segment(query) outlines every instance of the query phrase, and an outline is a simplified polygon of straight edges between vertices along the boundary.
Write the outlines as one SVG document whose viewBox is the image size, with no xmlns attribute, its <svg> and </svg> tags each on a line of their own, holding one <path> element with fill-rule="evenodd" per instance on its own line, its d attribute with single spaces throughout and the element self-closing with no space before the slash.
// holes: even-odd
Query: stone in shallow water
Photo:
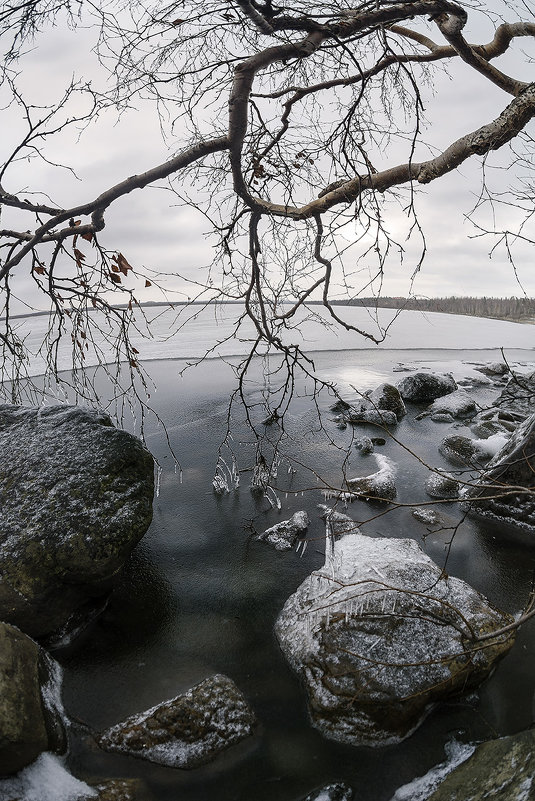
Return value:
<svg viewBox="0 0 535 801">
<path fill-rule="evenodd" d="M 378 454 L 373 454 L 379 469 L 378 471 L 367 476 L 347 479 L 346 483 L 350 493 L 360 497 L 377 499 L 382 500 L 391 500 L 395 498 L 397 493 L 397 489 L 395 483 L 395 475 L 396 469 L 394 463 L 388 457 Z"/>
<path fill-rule="evenodd" d="M 309 523 L 309 519 L 306 511 L 298 511 L 288 520 L 282 521 L 266 530 L 255 538 L 271 545 L 277 550 L 289 550 L 295 545 L 297 538 L 306 532 Z"/>
<path fill-rule="evenodd" d="M 510 631 L 493 638 L 492 633 L 513 622 L 512 617 L 496 610 L 478 593 L 463 581 L 444 574 L 411 539 L 375 539 L 358 534 L 347 534 L 328 544 L 325 567 L 308 577 L 286 603 L 276 623 L 275 630 L 283 652 L 306 686 L 312 723 L 327 737 L 355 745 L 385 745 L 397 742 L 410 734 L 426 716 L 434 703 L 472 690 L 489 674 L 498 659 L 508 651 L 515 639 Z"/>
<path fill-rule="evenodd" d="M 229 678 L 218 674 L 201 682 L 186 693 L 143 712 L 133 715 L 103 732 L 97 739 L 98 745 L 104 750 L 124 753 L 166 766 L 187 769 L 196 767 L 210 761 L 221 751 L 252 734 L 255 723 L 255 717 L 241 692 Z"/>
<path fill-rule="evenodd" d="M 0 618 L 14 624 L 32 636 L 41 637 L 56 631 L 67 623 L 74 612 L 94 597 L 107 592 L 125 560 L 147 529 L 152 517 L 152 502 L 154 485 L 152 456 L 136 437 L 115 428 L 107 414 L 68 406 L 45 407 L 40 409 L 1 405 L 0 411 Z"/>
<path fill-rule="evenodd" d="M 431 472 L 425 483 L 425 489 L 428 495 L 434 498 L 441 499 L 451 499 L 458 498 L 460 490 L 460 484 L 451 474 L 437 469 L 436 472 Z"/>
<path fill-rule="evenodd" d="M 438 398 L 453 392 L 457 389 L 457 384 L 450 374 L 441 375 L 437 374 L 419 372 L 406 377 L 397 383 L 397 387 L 403 399 L 415 403 L 428 403 L 433 401 Z"/>
</svg>

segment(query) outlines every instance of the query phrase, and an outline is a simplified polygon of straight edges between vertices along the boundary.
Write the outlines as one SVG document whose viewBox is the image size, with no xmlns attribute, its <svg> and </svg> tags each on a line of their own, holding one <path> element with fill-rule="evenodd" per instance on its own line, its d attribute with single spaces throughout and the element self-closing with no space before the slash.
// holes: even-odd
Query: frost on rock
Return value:
<svg viewBox="0 0 535 801">
<path fill-rule="evenodd" d="M 512 617 L 495 610 L 482 596 L 461 580 L 443 575 L 439 567 L 410 539 L 375 539 L 354 533 L 337 539 L 330 537 L 327 544 L 325 566 L 310 575 L 287 601 L 276 623 L 275 630 L 283 652 L 306 686 L 311 721 L 325 736 L 355 745 L 384 745 L 400 741 L 416 728 L 435 702 L 472 690 L 488 675 L 496 661 L 510 649 L 515 635 L 508 633 L 479 642 L 477 636 L 491 633 L 512 622 Z"/>
<path fill-rule="evenodd" d="M 44 407 L 40 409 L 0 405 L 0 416 L 0 618 L 17 626 L 32 636 L 41 637 L 56 631 L 95 596 L 106 594 L 124 562 L 151 523 L 154 486 L 154 466 L 152 456 L 137 438 L 114 427 L 107 414 L 69 406 Z"/>
<path fill-rule="evenodd" d="M 255 717 L 242 694 L 230 679 L 222 675 L 216 675 L 203 681 L 184 694 L 131 717 L 103 732 L 97 739 L 97 743 L 103 750 L 124 753 L 166 766 L 187 769 L 196 767 L 210 761 L 221 751 L 252 734 L 255 723 Z"/>
<path fill-rule="evenodd" d="M 271 545 L 277 550 L 289 550 L 294 547 L 297 539 L 305 533 L 309 524 L 309 519 L 306 511 L 298 511 L 288 520 L 282 521 L 266 530 L 255 538 Z"/>
<path fill-rule="evenodd" d="M 399 788 L 390 801 L 427 801 L 430 795 L 444 780 L 451 772 L 470 757 L 475 749 L 475 745 L 463 744 L 454 740 L 447 743 L 445 747 L 446 760 L 433 768 L 424 775 Z"/>
<path fill-rule="evenodd" d="M 346 481 L 347 486 L 351 494 L 361 497 L 385 500 L 391 500 L 395 498 L 397 493 L 395 482 L 395 477 L 396 469 L 394 464 L 391 459 L 383 455 L 374 453 L 373 455 L 379 468 L 377 472 L 367 476 L 358 478 L 348 479 Z"/>
<path fill-rule="evenodd" d="M 425 489 L 428 495 L 437 499 L 454 499 L 459 497 L 460 489 L 460 484 L 451 474 L 437 469 L 436 472 L 432 472 L 427 479 L 425 483 Z"/>
</svg>

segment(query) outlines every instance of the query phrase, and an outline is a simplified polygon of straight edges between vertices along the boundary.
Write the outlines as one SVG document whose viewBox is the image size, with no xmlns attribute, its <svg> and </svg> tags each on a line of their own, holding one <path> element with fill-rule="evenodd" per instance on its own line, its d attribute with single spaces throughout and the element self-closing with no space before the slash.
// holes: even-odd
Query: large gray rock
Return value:
<svg viewBox="0 0 535 801">
<path fill-rule="evenodd" d="M 488 464 L 484 473 L 474 488 L 470 488 L 465 495 L 465 499 L 469 500 L 470 511 L 490 518 L 511 523 L 530 531 L 535 531 L 535 492 L 533 488 L 535 483 L 535 414 L 522 424 Z"/>
<path fill-rule="evenodd" d="M 476 405 L 474 400 L 465 390 L 459 389 L 435 400 L 431 405 L 428 411 L 430 415 L 445 414 L 451 415 L 452 418 L 462 418 L 476 413 Z"/>
<path fill-rule="evenodd" d="M 390 411 L 394 413 L 398 421 L 402 419 L 406 413 L 406 408 L 398 388 L 388 383 L 384 383 L 367 395 L 369 401 L 372 405 L 372 407 L 383 411 Z"/>
<path fill-rule="evenodd" d="M 0 622 L 0 776 L 15 773 L 31 763 L 44 751 L 54 751 L 61 754 L 66 748 L 66 734 L 63 726 L 61 702 L 59 693 L 61 672 L 58 665 L 34 641 L 14 627 Z"/>
<path fill-rule="evenodd" d="M 525 419 L 535 413 L 535 373 L 526 376 L 520 375 L 513 375 L 493 405 L 503 412 L 511 414 L 517 418 Z"/>
<path fill-rule="evenodd" d="M 282 650 L 306 686 L 310 715 L 314 726 L 328 737 L 355 745 L 384 745 L 400 741 L 414 730 L 427 714 L 434 703 L 473 689 L 487 676 L 498 659 L 509 650 L 515 637 L 509 632 L 493 638 L 492 633 L 511 623 L 511 617 L 496 610 L 477 592 L 461 580 L 448 576 L 410 539 L 374 539 L 358 534 L 348 534 L 336 540 L 330 539 L 325 566 L 308 577 L 286 603 L 276 623 L 275 630 Z M 480 636 L 487 637 L 481 648 Z"/>
<path fill-rule="evenodd" d="M 148 528 L 152 515 L 153 479 L 153 458 L 137 438 L 114 427 L 106 414 L 65 405 L 39 409 L 2 405 L 0 409 L 0 618 L 16 625 L 33 636 L 42 637 L 65 625 L 73 613 L 92 597 L 104 594 L 127 557 Z"/>
<path fill-rule="evenodd" d="M 453 770 L 436 790 L 429 796 L 428 801 L 488 801 L 493 798 L 502 801 L 535 801 L 535 730 L 529 730 L 515 735 L 482 743 L 467 760 Z"/>
<path fill-rule="evenodd" d="M 222 675 L 216 675 L 203 681 L 184 694 L 131 717 L 103 732 L 97 739 L 98 745 L 105 750 L 128 754 L 167 766 L 186 769 L 193 768 L 210 761 L 221 751 L 252 734 L 255 723 L 255 717 L 241 692 L 229 678 Z"/>
<path fill-rule="evenodd" d="M 457 389 L 457 385 L 452 376 L 448 374 L 444 375 L 430 373 L 418 372 L 405 377 L 396 385 L 403 399 L 415 403 L 429 403 L 438 398 L 453 392 Z"/>
</svg>

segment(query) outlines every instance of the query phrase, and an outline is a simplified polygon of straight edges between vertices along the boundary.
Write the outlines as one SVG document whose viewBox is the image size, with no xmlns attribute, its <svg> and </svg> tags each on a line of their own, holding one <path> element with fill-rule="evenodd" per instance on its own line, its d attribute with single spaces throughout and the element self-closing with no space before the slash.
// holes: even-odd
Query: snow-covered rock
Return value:
<svg viewBox="0 0 535 801">
<path fill-rule="evenodd" d="M 210 761 L 221 751 L 252 734 L 255 723 L 255 717 L 246 700 L 234 683 L 228 677 L 218 674 L 201 682 L 184 694 L 131 717 L 103 732 L 97 739 L 98 745 L 104 750 L 129 754 L 156 763 L 172 767 L 190 769 Z"/>
<path fill-rule="evenodd" d="M 324 504 L 319 504 L 318 508 L 321 512 L 321 518 L 326 521 L 326 526 L 327 536 L 331 536 L 338 538 L 349 533 L 360 533 L 357 524 L 347 515 L 339 512 Z"/>
<path fill-rule="evenodd" d="M 465 493 L 464 498 L 469 501 L 468 507 L 470 511 L 484 516 L 514 524 L 530 531 L 535 531 L 535 493 L 533 489 L 535 473 L 535 414 L 523 423 L 488 463 L 484 473 L 475 486 Z M 491 444 L 495 445 L 500 441 L 497 436 Z M 481 441 L 482 445 L 489 443 L 489 439 Z M 507 490 L 510 486 L 514 491 Z"/>
<path fill-rule="evenodd" d="M 397 388 L 391 384 L 383 383 L 374 390 L 362 395 L 350 405 L 343 401 L 339 401 L 330 408 L 340 415 L 339 420 L 343 422 L 355 424 L 371 424 L 383 426 L 394 426 L 406 413 L 405 405 Z"/>
<path fill-rule="evenodd" d="M 397 383 L 397 387 L 403 399 L 415 403 L 429 403 L 438 398 L 453 392 L 457 389 L 457 384 L 450 374 L 443 375 L 430 373 L 419 372 L 407 376 Z"/>
<path fill-rule="evenodd" d="M 496 362 L 490 363 L 480 366 L 474 368 L 477 370 L 487 376 L 499 377 L 505 375 L 509 372 L 508 366 L 503 362 Z"/>
<path fill-rule="evenodd" d="M 476 404 L 472 397 L 464 390 L 459 389 L 433 401 L 428 411 L 430 414 L 448 414 L 455 418 L 463 418 L 476 412 Z"/>
<path fill-rule="evenodd" d="M 384 745 L 400 741 L 414 730 L 436 702 L 473 689 L 488 675 L 496 661 L 508 651 L 515 637 L 510 632 L 486 640 L 484 649 L 478 639 L 512 623 L 512 617 L 497 611 L 478 593 L 461 580 L 448 576 L 410 539 L 376 539 L 358 534 L 348 534 L 338 539 L 329 538 L 325 567 L 311 574 L 287 601 L 276 623 L 275 631 L 284 654 L 306 685 L 311 722 L 327 737 L 355 745 Z"/>
<path fill-rule="evenodd" d="M 290 519 L 277 523 L 260 534 L 255 538 L 271 545 L 277 550 L 289 550 L 294 547 L 298 537 L 305 533 L 309 524 L 309 519 L 306 511 L 297 511 Z"/>
<path fill-rule="evenodd" d="M 391 459 L 383 455 L 374 453 L 373 455 L 379 468 L 377 472 L 364 477 L 358 477 L 346 480 L 347 486 L 351 494 L 361 497 L 378 499 L 383 500 L 391 500 L 395 498 L 397 493 L 395 482 L 396 469 L 394 464 Z"/>
<path fill-rule="evenodd" d="M 355 440 L 355 448 L 363 454 L 367 454 L 372 453 L 374 449 L 374 445 L 370 437 L 366 436 L 363 436 Z"/>
<path fill-rule="evenodd" d="M 451 474 L 437 469 L 435 472 L 431 472 L 425 483 L 425 490 L 432 498 L 443 499 L 453 499 L 458 498 L 460 491 L 460 484 Z"/>
<path fill-rule="evenodd" d="M 396 414 L 392 411 L 361 407 L 358 409 L 352 409 L 348 412 L 347 417 L 348 422 L 355 424 L 368 424 L 389 427 L 396 425 L 398 421 Z"/>
<path fill-rule="evenodd" d="M 69 406 L 30 408 L 2 405 L 0 411 L 0 618 L 17 626 L 32 636 L 43 637 L 63 627 L 77 610 L 94 601 L 90 599 L 108 592 L 122 565 L 149 526 L 152 516 L 154 470 L 152 456 L 137 438 L 114 427 L 107 414 Z"/>
</svg>

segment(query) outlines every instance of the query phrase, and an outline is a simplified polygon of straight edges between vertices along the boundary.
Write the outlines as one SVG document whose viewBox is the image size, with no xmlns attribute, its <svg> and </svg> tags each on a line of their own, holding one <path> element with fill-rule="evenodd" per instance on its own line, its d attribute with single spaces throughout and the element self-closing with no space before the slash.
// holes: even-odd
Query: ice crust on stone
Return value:
<svg viewBox="0 0 535 801">
<path fill-rule="evenodd" d="M 449 499 L 458 498 L 460 491 L 460 483 L 449 473 L 438 469 L 430 473 L 425 483 L 425 489 L 428 495 L 434 498 L 441 499 Z"/>
<path fill-rule="evenodd" d="M 0 779 L 0 801 L 55 801 L 87 801 L 98 797 L 98 792 L 85 783 L 72 776 L 65 768 L 63 759 L 49 752 L 44 752 L 30 765 L 21 771 L 16 776 L 5 779 Z"/>
<path fill-rule="evenodd" d="M 356 745 L 382 745 L 398 742 L 414 730 L 437 700 L 476 687 L 490 671 L 496 659 L 508 650 L 513 640 L 506 637 L 484 649 L 476 648 L 468 655 L 465 650 L 475 633 L 501 627 L 513 619 L 493 609 L 483 597 L 461 580 L 445 575 L 412 539 L 371 538 L 358 533 L 348 533 L 338 539 L 328 535 L 325 566 L 310 575 L 287 601 L 276 623 L 275 630 L 283 652 L 306 684 L 312 723 L 327 736 Z"/>
<path fill-rule="evenodd" d="M 426 801 L 446 777 L 450 773 L 463 762 L 467 760 L 475 751 L 475 746 L 470 744 L 463 744 L 453 739 L 445 745 L 446 760 L 434 767 L 423 776 L 417 778 L 399 788 L 390 801 Z"/>
<path fill-rule="evenodd" d="M 306 511 L 298 511 L 288 520 L 282 521 L 267 529 L 255 538 L 271 545 L 277 550 L 290 550 L 295 544 L 298 537 L 305 533 L 309 523 L 309 519 Z"/>
</svg>

